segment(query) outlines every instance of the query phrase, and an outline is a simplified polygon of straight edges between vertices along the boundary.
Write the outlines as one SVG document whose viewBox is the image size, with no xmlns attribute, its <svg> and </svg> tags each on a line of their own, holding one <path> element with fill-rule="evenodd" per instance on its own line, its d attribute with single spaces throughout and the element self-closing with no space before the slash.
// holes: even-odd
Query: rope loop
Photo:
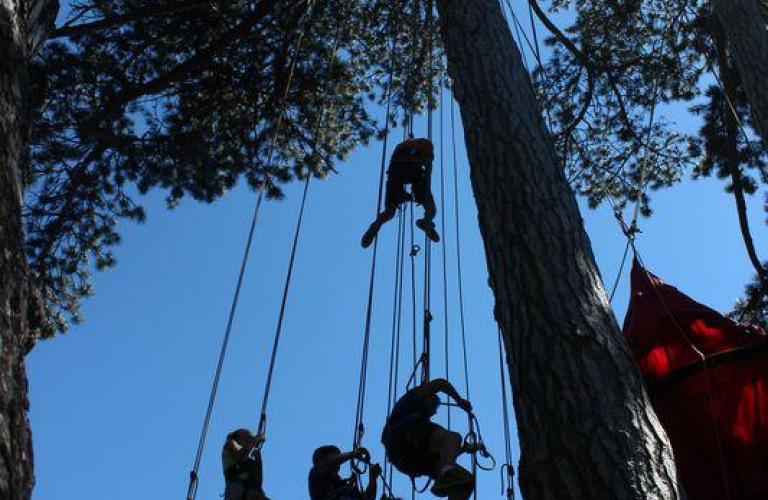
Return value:
<svg viewBox="0 0 768 500">
<path fill-rule="evenodd" d="M 495 458 L 490 453 L 481 438 L 480 439 L 474 431 L 470 431 L 465 437 L 463 446 L 462 448 L 464 452 L 473 456 L 476 463 L 479 468 L 485 471 L 491 471 L 495 469 L 497 464 Z M 478 456 L 490 462 L 488 463 L 482 463 L 477 458 Z"/>
<path fill-rule="evenodd" d="M 502 495 L 506 496 L 508 500 L 514 500 L 514 477 L 515 473 L 514 468 L 511 464 L 505 463 L 500 467 L 501 487 Z"/>
<path fill-rule="evenodd" d="M 427 491 L 431 485 L 433 481 L 430 477 L 421 489 L 416 484 L 416 479 L 414 476 L 410 476 L 411 481 L 413 490 L 416 493 L 421 494 Z"/>
<path fill-rule="evenodd" d="M 469 413 L 469 430 L 464 439 L 462 449 L 464 452 L 473 456 L 473 462 L 482 470 L 487 471 L 491 471 L 495 469 L 497 465 L 496 459 L 488 450 L 481 435 L 478 421 L 474 413 Z M 480 463 L 478 457 L 485 459 L 488 463 Z"/>
<path fill-rule="evenodd" d="M 371 463 L 371 458 L 370 453 L 367 449 L 362 447 L 359 447 L 354 450 L 355 453 L 360 453 L 360 457 L 352 459 L 350 463 L 352 470 L 355 475 L 363 475 L 367 473 L 370 467 Z"/>
</svg>

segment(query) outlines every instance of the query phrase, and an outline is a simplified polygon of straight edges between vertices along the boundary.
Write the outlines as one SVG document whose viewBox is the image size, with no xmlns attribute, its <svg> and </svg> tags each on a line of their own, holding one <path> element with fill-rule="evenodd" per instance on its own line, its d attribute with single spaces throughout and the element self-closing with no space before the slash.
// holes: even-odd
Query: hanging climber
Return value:
<svg viewBox="0 0 768 500">
<path fill-rule="evenodd" d="M 344 453 L 337 447 L 330 444 L 316 449 L 312 456 L 313 466 L 309 474 L 309 491 L 311 500 L 375 500 L 377 493 L 377 479 L 381 472 L 381 467 L 377 464 L 370 465 L 368 487 L 362 492 L 353 481 L 354 479 L 344 480 L 339 475 L 341 465 L 353 459 L 358 460 L 364 459 L 367 455 L 367 451 L 362 447 L 352 452 Z"/>
<path fill-rule="evenodd" d="M 378 233 L 382 225 L 393 218 L 399 206 L 404 203 L 412 200 L 424 207 L 424 218 L 416 220 L 416 225 L 425 232 L 428 238 L 435 242 L 439 242 L 439 236 L 435 228 L 434 220 L 436 213 L 436 206 L 431 190 L 431 180 L 432 164 L 434 157 L 434 149 L 432 143 L 426 139 L 414 139 L 413 135 L 409 134 L 408 139 L 397 146 L 392 155 L 387 175 L 385 202 L 384 210 L 380 213 L 363 236 L 361 244 L 365 248 L 369 247 Z M 411 184 L 411 193 L 406 192 L 405 186 Z"/>
<path fill-rule="evenodd" d="M 453 386 L 446 379 L 435 379 L 412 389 L 405 393 L 395 405 L 382 433 L 382 440 L 390 462 L 401 472 L 413 478 L 420 476 L 427 476 L 435 481 L 431 490 L 433 494 L 439 497 L 447 497 L 451 500 L 467 500 L 471 495 L 474 488 L 474 479 L 471 473 L 456 463 L 456 459 L 462 453 L 462 437 L 458 434 L 445 429 L 429 420 L 436 414 L 440 402 L 438 393 L 447 394 L 462 409 L 468 413 L 472 411 L 472 404 L 461 397 Z"/>
<path fill-rule="evenodd" d="M 269 500 L 262 488 L 262 461 L 259 446 L 263 441 L 263 437 L 255 435 L 249 430 L 243 428 L 231 432 L 227 437 L 222 452 L 222 459 L 226 484 L 224 500 Z"/>
</svg>

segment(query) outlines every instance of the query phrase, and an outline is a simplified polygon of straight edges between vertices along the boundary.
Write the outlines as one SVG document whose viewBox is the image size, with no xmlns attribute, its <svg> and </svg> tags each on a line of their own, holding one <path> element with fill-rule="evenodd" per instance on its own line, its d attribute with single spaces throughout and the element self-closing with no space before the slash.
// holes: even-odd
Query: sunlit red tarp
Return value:
<svg viewBox="0 0 768 500">
<path fill-rule="evenodd" d="M 623 331 L 647 384 L 654 408 L 671 440 L 682 480 L 691 500 L 768 500 L 768 338 L 762 329 L 737 323 L 700 304 L 648 272 L 635 260 L 632 271 L 632 293 Z"/>
</svg>

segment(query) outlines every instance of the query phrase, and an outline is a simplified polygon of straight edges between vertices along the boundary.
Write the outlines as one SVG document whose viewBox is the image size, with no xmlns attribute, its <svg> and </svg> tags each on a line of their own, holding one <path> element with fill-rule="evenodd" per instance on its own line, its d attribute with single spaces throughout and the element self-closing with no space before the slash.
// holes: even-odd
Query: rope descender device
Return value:
<svg viewBox="0 0 768 500">
<path fill-rule="evenodd" d="M 485 471 L 491 471 L 495 469 L 497 465 L 496 459 L 488 450 L 479 432 L 479 427 L 475 414 L 469 414 L 470 422 L 470 428 L 464 439 L 462 450 L 466 453 L 473 455 L 474 460 L 478 468 Z M 486 463 L 482 463 L 478 460 L 478 456 L 486 460 Z M 477 431 L 474 430 L 477 426 Z"/>
<path fill-rule="evenodd" d="M 357 447 L 353 450 L 353 454 L 359 453 L 361 457 L 354 458 L 350 461 L 350 465 L 355 475 L 363 475 L 369 471 L 371 460 L 370 452 L 366 448 L 362 447 Z"/>
</svg>

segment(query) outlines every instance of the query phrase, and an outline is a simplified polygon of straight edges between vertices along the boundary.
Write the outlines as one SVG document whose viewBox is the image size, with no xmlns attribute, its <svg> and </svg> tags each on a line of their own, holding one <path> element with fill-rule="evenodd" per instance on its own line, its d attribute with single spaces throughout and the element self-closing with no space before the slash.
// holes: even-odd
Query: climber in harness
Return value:
<svg viewBox="0 0 768 500">
<path fill-rule="evenodd" d="M 434 242 L 439 242 L 439 237 L 433 221 L 436 215 L 436 206 L 431 190 L 431 175 L 434 150 L 432 143 L 426 139 L 414 139 L 411 133 L 407 140 L 399 144 L 393 152 L 387 174 L 385 201 L 385 207 L 363 236 L 361 244 L 365 248 L 369 247 L 378 233 L 382 225 L 393 218 L 401 204 L 412 200 L 424 207 L 424 218 L 416 220 L 416 225 L 425 232 L 428 238 Z M 411 194 L 405 190 L 407 184 L 411 184 Z"/>
<path fill-rule="evenodd" d="M 420 476 L 427 476 L 435 482 L 431 490 L 436 497 L 447 497 L 451 500 L 467 500 L 471 495 L 474 488 L 474 479 L 471 473 L 456 463 L 456 459 L 462 452 L 462 435 L 449 431 L 429 420 L 436 414 L 440 402 L 438 394 L 443 393 L 455 401 L 456 405 L 468 413 L 472 411 L 472 404 L 461 397 L 453 386 L 446 379 L 435 379 L 412 389 L 405 393 L 395 405 L 382 433 L 382 441 L 390 461 L 398 470 L 414 479 Z"/>
<path fill-rule="evenodd" d="M 377 464 L 370 465 L 368 486 L 364 491 L 360 490 L 354 482 L 354 478 L 346 480 L 340 477 L 339 472 L 342 464 L 351 460 L 363 460 L 369 455 L 363 447 L 352 452 L 344 453 L 337 447 L 329 444 L 316 449 L 312 457 L 313 465 L 309 474 L 309 491 L 311 500 L 375 500 L 377 493 L 377 479 L 381 473 L 381 467 Z"/>
<path fill-rule="evenodd" d="M 249 430 L 243 428 L 231 432 L 227 437 L 222 452 L 222 460 L 226 486 L 224 496 L 224 500 L 269 500 L 262 490 L 262 461 L 259 446 L 263 441 L 263 437 L 255 435 Z"/>
</svg>

